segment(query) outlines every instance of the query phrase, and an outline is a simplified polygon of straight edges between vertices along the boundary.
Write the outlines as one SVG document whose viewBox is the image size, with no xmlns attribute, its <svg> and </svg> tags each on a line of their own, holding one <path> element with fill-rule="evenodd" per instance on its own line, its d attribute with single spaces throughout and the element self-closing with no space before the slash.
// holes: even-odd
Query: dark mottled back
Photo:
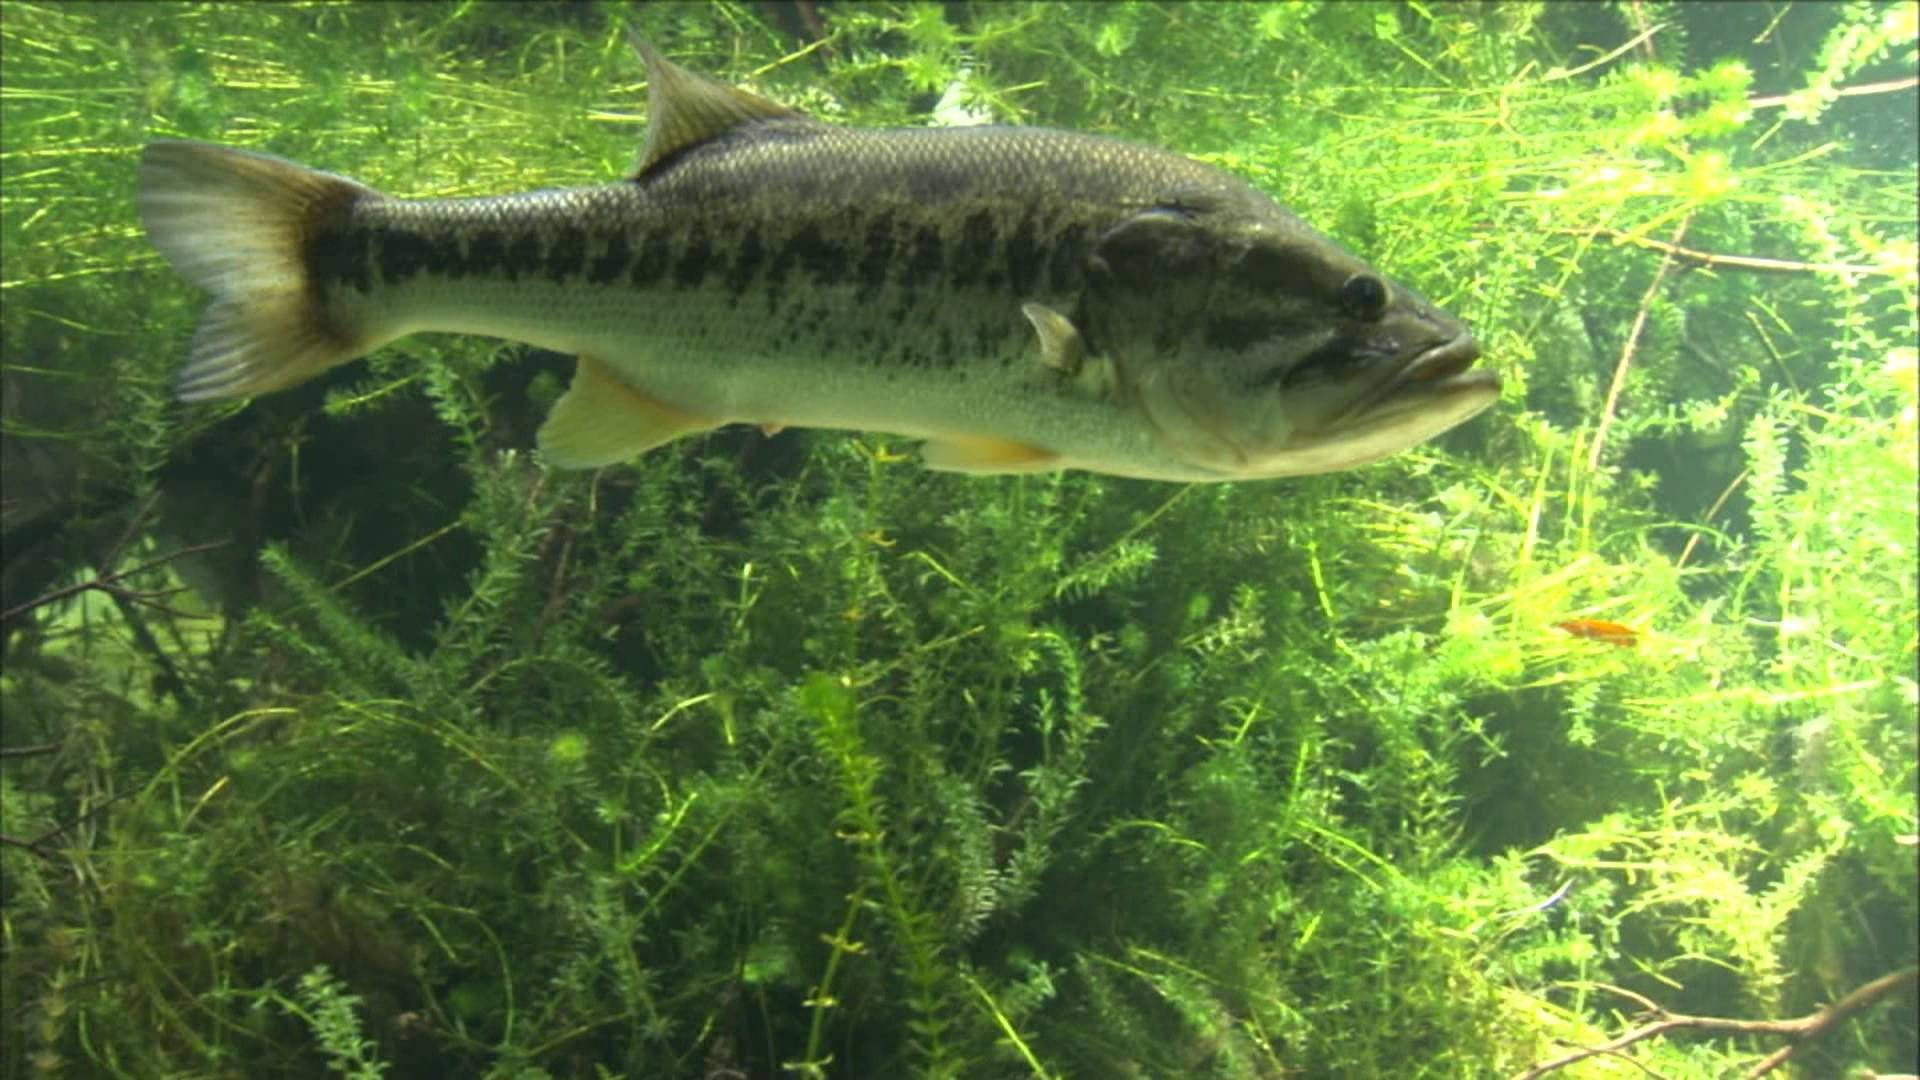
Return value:
<svg viewBox="0 0 1920 1080">
<path fill-rule="evenodd" d="M 1143 208 L 1192 202 L 1243 204 L 1251 214 L 1275 208 L 1236 178 L 1190 159 L 1117 140 L 1044 129 L 999 127 L 876 130 L 844 129 L 796 119 L 740 127 L 656 164 L 634 182 L 648 195 L 672 207 L 697 209 L 696 221 L 673 247 L 682 267 L 723 237 L 693 234 L 725 233 L 731 242 L 722 273 L 736 290 L 758 280 L 780 290 L 798 271 L 820 286 L 852 285 L 868 298 L 888 283 L 910 289 L 936 282 L 1027 297 L 1068 292 L 1079 288 L 1085 252 L 1100 232 Z"/>
</svg>

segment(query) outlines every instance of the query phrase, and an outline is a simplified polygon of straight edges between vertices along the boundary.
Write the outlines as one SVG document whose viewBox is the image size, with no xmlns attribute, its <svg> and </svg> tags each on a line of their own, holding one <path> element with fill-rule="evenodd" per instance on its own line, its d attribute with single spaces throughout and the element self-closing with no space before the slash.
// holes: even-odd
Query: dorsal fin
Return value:
<svg viewBox="0 0 1920 1080">
<path fill-rule="evenodd" d="M 647 135 L 639 164 L 632 176 L 637 179 L 662 160 L 687 147 L 703 142 L 735 127 L 774 118 L 804 119 L 804 114 L 753 93 L 685 69 L 669 61 L 631 30 L 628 39 L 645 64 L 649 87 L 649 119 Z"/>
</svg>

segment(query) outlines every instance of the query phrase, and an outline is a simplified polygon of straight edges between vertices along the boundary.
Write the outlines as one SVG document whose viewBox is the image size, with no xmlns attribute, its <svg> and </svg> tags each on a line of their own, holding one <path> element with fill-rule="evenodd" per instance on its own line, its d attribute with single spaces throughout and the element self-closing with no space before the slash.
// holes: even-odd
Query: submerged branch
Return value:
<svg viewBox="0 0 1920 1080">
<path fill-rule="evenodd" d="M 57 743 L 48 743 L 28 746 L 12 747 L 0 747 L 0 759 L 7 758 L 37 756 L 58 751 L 63 744 Z"/>
<path fill-rule="evenodd" d="M 1576 68 L 1551 72 L 1540 80 L 1542 84 L 1574 78 L 1606 64 L 1648 41 L 1652 36 L 1665 28 L 1665 24 L 1655 23 L 1644 28 L 1632 38 L 1603 55 Z"/>
<path fill-rule="evenodd" d="M 1673 251 L 1667 250 L 1641 302 L 1613 375 L 1591 449 L 1588 465 L 1590 471 L 1598 468 L 1607 435 L 1616 411 L 1625 380 L 1655 299 L 1676 258 Z M 1692 219 L 1690 214 L 1678 224 L 1669 243 L 1669 249 L 1683 239 Z"/>
<path fill-rule="evenodd" d="M 230 541 L 221 540 L 189 546 L 148 561 L 130 569 L 101 571 L 89 579 L 53 590 L 41 596 L 0 612 L 0 622 L 64 599 L 92 590 L 102 591 L 120 601 L 147 605 L 180 617 L 193 617 L 161 604 L 158 600 L 183 590 L 176 588 L 157 590 L 140 590 L 128 588 L 123 581 L 181 557 L 223 546 Z"/>
<path fill-rule="evenodd" d="M 1857 96 L 1900 91 L 1920 86 L 1920 76 L 1903 78 L 1834 89 L 1830 92 L 1836 97 Z M 1781 94 L 1750 98 L 1747 102 L 1748 107 L 1753 109 L 1784 106 L 1794 95 Z"/>
<path fill-rule="evenodd" d="M 1743 469 L 1728 484 L 1710 506 L 1699 523 L 1702 530 L 1712 523 L 1727 502 L 1751 473 L 1751 466 Z M 1675 563 L 1675 570 L 1683 568 L 1697 547 L 1703 532 L 1695 531 L 1689 537 Z"/>
<path fill-rule="evenodd" d="M 1615 1054 L 1631 1045 L 1678 1029 L 1727 1034 L 1783 1035 L 1791 1041 L 1762 1060 L 1745 1074 L 1749 1077 L 1763 1076 L 1785 1062 L 1799 1047 L 1820 1036 L 1842 1020 L 1904 984 L 1920 980 L 1920 968 L 1910 967 L 1876 978 L 1816 1012 L 1802 1017 L 1779 1020 L 1750 1020 L 1677 1014 L 1655 1007 L 1652 1020 L 1604 1044 L 1580 1050 L 1556 1059 L 1537 1064 L 1517 1076 L 1514 1080 L 1531 1080 L 1592 1057 Z"/>
<path fill-rule="evenodd" d="M 25 840 L 6 834 L 0 834 L 0 846 L 15 847 L 32 853 L 50 862 L 58 862 L 57 855 L 43 847 L 36 841 Z"/>
<path fill-rule="evenodd" d="M 187 546 L 123 570 L 115 568 L 149 519 L 155 498 L 149 498 L 130 516 L 124 531 L 98 563 L 92 577 L 53 590 L 0 612 L 0 624 L 59 601 L 96 590 L 107 595 L 129 627 L 135 646 L 150 658 L 158 670 L 158 689 L 171 695 L 184 706 L 192 703 L 184 678 L 141 617 L 143 607 L 180 620 L 195 617 L 161 602 L 186 588 L 139 589 L 126 584 L 132 579 L 183 557 L 226 545 L 226 539 Z"/>
<path fill-rule="evenodd" d="M 1556 230 L 1570 234 L 1613 237 L 1623 242 L 1652 250 L 1705 267 L 1718 267 L 1769 272 L 1853 274 L 1892 277 L 1906 272 L 1898 268 L 1845 263 L 1821 263 L 1753 256 L 1718 254 L 1681 247 L 1675 243 L 1651 239 L 1616 230 L 1598 229 L 1594 230 Z"/>
</svg>

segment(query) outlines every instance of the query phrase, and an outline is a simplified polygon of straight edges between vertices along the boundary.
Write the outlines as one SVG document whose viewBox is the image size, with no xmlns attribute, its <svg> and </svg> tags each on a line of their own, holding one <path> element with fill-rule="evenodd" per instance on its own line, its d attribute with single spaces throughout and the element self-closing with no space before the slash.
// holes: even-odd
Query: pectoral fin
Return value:
<svg viewBox="0 0 1920 1080">
<path fill-rule="evenodd" d="M 1077 329 L 1067 317 L 1044 305 L 1033 302 L 1022 303 L 1022 312 L 1033 326 L 1039 341 L 1043 363 L 1067 376 L 1077 375 L 1085 355 L 1085 344 Z"/>
<path fill-rule="evenodd" d="M 623 461 L 676 438 L 718 426 L 715 421 L 677 409 L 624 382 L 601 361 L 581 355 L 571 387 L 556 404 L 537 435 L 541 458 L 555 468 L 595 468 Z"/>
<path fill-rule="evenodd" d="M 1058 467 L 1058 454 L 1023 443 L 990 437 L 958 436 L 943 436 L 929 441 L 923 447 L 923 461 L 926 467 L 935 470 L 979 474 L 1005 474 L 1049 471 Z"/>
</svg>

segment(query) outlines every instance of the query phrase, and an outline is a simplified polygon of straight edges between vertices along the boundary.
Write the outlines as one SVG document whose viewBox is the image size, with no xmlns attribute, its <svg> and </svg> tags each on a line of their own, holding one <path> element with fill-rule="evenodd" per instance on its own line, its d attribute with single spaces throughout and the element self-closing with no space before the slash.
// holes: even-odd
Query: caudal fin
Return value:
<svg viewBox="0 0 1920 1080">
<path fill-rule="evenodd" d="M 310 277 L 310 244 L 347 216 L 356 200 L 381 197 L 367 186 L 269 155 L 192 141 L 155 141 L 145 148 L 140 163 L 137 205 L 149 238 L 183 276 L 213 294 L 193 339 L 190 358 L 177 377 L 174 392 L 183 401 L 199 401 L 249 396 L 290 387 L 363 353 L 376 344 L 360 329 L 326 308 Z"/>
</svg>

